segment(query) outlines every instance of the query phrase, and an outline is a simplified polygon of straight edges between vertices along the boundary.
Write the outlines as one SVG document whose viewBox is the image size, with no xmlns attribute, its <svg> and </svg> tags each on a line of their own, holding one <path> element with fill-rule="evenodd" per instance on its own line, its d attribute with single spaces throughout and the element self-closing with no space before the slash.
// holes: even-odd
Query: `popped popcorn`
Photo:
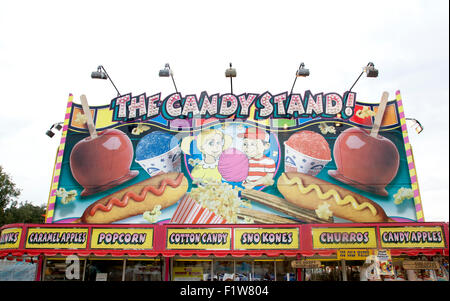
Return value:
<svg viewBox="0 0 450 301">
<path fill-rule="evenodd" d="M 376 115 L 377 114 L 373 111 L 368 108 L 370 107 L 364 106 L 363 109 L 358 110 L 355 114 L 358 117 L 364 119 L 368 117 L 372 117 Z"/>
<path fill-rule="evenodd" d="M 188 160 L 188 164 L 193 167 L 194 167 L 200 163 L 201 163 L 202 160 L 198 159 L 199 158 L 195 159 L 191 158 L 189 159 Z"/>
<path fill-rule="evenodd" d="M 136 128 L 133 128 L 131 133 L 134 135 L 139 135 L 144 132 L 150 129 L 150 127 L 142 124 L 138 124 Z"/>
<path fill-rule="evenodd" d="M 227 183 L 222 183 L 218 181 L 210 180 L 207 183 L 194 180 L 194 184 L 198 184 L 198 187 L 193 188 L 190 192 L 190 196 L 202 206 L 212 211 L 216 214 L 222 216 L 229 223 L 237 223 L 238 217 L 238 208 L 241 206 L 250 207 L 250 203 L 247 201 L 242 201 L 239 196 L 239 192 L 242 188 L 233 188 L 233 186 Z"/>
<path fill-rule="evenodd" d="M 145 211 L 143 214 L 143 218 L 149 222 L 150 223 L 156 223 L 158 219 L 162 212 L 161 211 L 161 205 L 157 205 L 150 211 Z"/>
<path fill-rule="evenodd" d="M 78 194 L 76 190 L 67 191 L 63 188 L 61 186 L 56 192 L 56 196 L 61 198 L 61 203 L 63 204 L 67 204 L 70 202 L 75 200 Z"/>
<path fill-rule="evenodd" d="M 319 128 L 322 134 L 324 135 L 328 133 L 336 134 L 336 130 L 334 126 L 331 126 L 325 123 L 321 123 L 319 126 Z"/>
<path fill-rule="evenodd" d="M 330 219 L 333 215 L 332 211 L 329 209 L 330 205 L 330 204 L 324 202 L 320 204 L 315 211 L 318 217 L 326 220 Z"/>
<path fill-rule="evenodd" d="M 86 124 L 87 122 L 87 118 L 84 114 L 80 113 L 78 114 L 77 114 L 75 119 L 74 121 L 81 124 Z"/>
<path fill-rule="evenodd" d="M 410 188 L 401 187 L 396 194 L 393 195 L 394 199 L 394 204 L 398 205 L 402 204 L 404 200 L 414 198 L 414 193 L 412 189 Z"/>
</svg>

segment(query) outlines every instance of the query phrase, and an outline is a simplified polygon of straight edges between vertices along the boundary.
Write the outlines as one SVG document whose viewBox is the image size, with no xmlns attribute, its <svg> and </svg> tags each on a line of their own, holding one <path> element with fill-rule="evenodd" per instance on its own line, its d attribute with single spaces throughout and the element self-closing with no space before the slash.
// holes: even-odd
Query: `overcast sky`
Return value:
<svg viewBox="0 0 450 301">
<path fill-rule="evenodd" d="M 163 97 L 175 91 L 171 79 L 158 77 L 158 72 L 167 62 L 171 65 L 178 90 L 183 94 L 218 93 L 229 92 L 230 84 L 223 74 L 231 61 L 237 70 L 237 76 L 233 81 L 234 94 L 290 91 L 296 70 L 302 61 L 310 69 L 311 77 L 298 79 L 294 91 L 301 94 L 305 91 L 342 93 L 349 89 L 366 64 L 373 61 L 379 72 L 379 78 L 361 78 L 354 89 L 358 101 L 379 102 L 383 91 L 388 91 L 392 100 L 396 90 L 401 90 L 406 116 L 420 120 L 425 130 L 419 135 L 410 127 L 409 134 L 414 154 L 425 217 L 425 221 L 449 221 L 449 0 L 417 1 L 280 1 L 129 1 L 15 1 L 0 0 L 0 164 L 22 191 L 20 200 L 40 204 L 47 203 L 55 155 L 60 141 L 60 132 L 51 139 L 44 134 L 53 123 L 63 121 L 68 96 L 71 92 L 78 103 L 81 94 L 85 94 L 90 105 L 106 105 L 117 95 L 113 87 L 108 81 L 90 79 L 90 74 L 100 64 L 104 66 L 122 94 L 128 93 L 149 95 L 161 92 Z"/>
</svg>

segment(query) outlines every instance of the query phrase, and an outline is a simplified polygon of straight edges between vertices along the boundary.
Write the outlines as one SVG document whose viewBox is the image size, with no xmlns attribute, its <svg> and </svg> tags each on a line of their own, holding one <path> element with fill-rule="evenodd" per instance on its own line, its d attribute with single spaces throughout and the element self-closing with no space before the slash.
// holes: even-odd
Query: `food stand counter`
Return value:
<svg viewBox="0 0 450 301">
<path fill-rule="evenodd" d="M 70 280 L 70 275 L 79 274 L 73 280 L 120 281 L 147 280 L 151 281 L 190 280 L 274 280 L 278 281 L 311 280 L 357 281 L 374 280 L 448 280 L 448 223 L 372 223 L 352 224 L 314 224 L 258 225 L 253 224 L 195 225 L 163 224 L 149 225 L 35 224 L 18 224 L 6 225 L 1 228 L 0 249 L 0 259 L 38 260 L 36 280 Z"/>
</svg>

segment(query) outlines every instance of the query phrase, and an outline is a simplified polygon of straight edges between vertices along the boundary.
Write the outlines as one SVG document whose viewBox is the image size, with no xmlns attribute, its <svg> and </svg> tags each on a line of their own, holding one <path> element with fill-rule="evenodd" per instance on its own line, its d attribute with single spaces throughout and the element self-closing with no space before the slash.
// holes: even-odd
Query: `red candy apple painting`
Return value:
<svg viewBox="0 0 450 301">
<path fill-rule="evenodd" d="M 72 174 L 78 183 L 85 188 L 79 195 L 85 196 L 106 190 L 116 186 L 131 179 L 137 175 L 138 171 L 129 171 L 133 157 L 133 149 L 131 141 L 122 131 L 114 129 L 107 129 L 99 133 L 97 137 L 93 138 L 89 136 L 79 141 L 74 147 L 70 155 L 70 166 Z"/>
<path fill-rule="evenodd" d="M 399 166 L 399 154 L 396 145 L 385 137 L 378 135 L 375 137 L 370 136 L 367 130 L 355 127 L 347 129 L 340 134 L 336 141 L 334 148 L 334 156 L 337 170 L 330 170 L 328 174 L 345 183 L 370 192 L 384 196 L 389 195 L 384 187 L 391 182 L 397 174 Z"/>
<path fill-rule="evenodd" d="M 288 97 L 287 92 L 273 96 L 268 92 L 261 94 L 202 94 L 184 96 L 179 93 L 172 94 L 163 99 L 160 94 L 134 96 L 130 93 L 113 99 L 105 106 L 88 106 L 86 98 L 79 104 L 70 96 L 60 145 L 56 161 L 46 222 L 50 223 L 139 224 L 169 223 L 176 224 L 269 224 L 424 221 L 415 169 L 408 137 L 400 92 L 396 92 L 394 100 L 388 101 L 388 94 L 384 93 L 381 101 L 365 103 L 356 100 L 356 93 L 346 92 L 341 97 L 338 93 L 314 94 L 307 90 L 304 95 L 296 94 Z M 325 101 L 331 94 L 333 102 Z"/>
</svg>

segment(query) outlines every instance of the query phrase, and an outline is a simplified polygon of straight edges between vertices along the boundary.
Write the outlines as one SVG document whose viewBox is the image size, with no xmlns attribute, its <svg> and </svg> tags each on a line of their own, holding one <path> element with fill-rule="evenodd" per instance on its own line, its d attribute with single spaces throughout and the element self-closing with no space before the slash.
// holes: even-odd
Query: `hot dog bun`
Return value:
<svg viewBox="0 0 450 301">
<path fill-rule="evenodd" d="M 329 209 L 332 211 L 334 216 L 355 222 L 387 222 L 391 221 L 387 216 L 383 208 L 373 201 L 363 196 L 341 187 L 318 178 L 306 174 L 294 172 L 288 172 L 282 174 L 278 180 L 277 184 L 277 188 L 287 201 L 300 207 L 312 210 L 317 209 L 319 205 L 325 202 L 330 205 Z"/>
<path fill-rule="evenodd" d="M 106 224 L 133 216 L 142 214 L 146 211 L 152 210 L 156 205 L 161 205 L 161 209 L 165 208 L 174 204 L 185 194 L 188 188 L 188 184 L 187 180 L 182 173 L 172 172 L 155 176 L 125 188 L 99 200 L 90 205 L 84 212 L 81 218 L 81 222 L 84 223 Z"/>
</svg>

